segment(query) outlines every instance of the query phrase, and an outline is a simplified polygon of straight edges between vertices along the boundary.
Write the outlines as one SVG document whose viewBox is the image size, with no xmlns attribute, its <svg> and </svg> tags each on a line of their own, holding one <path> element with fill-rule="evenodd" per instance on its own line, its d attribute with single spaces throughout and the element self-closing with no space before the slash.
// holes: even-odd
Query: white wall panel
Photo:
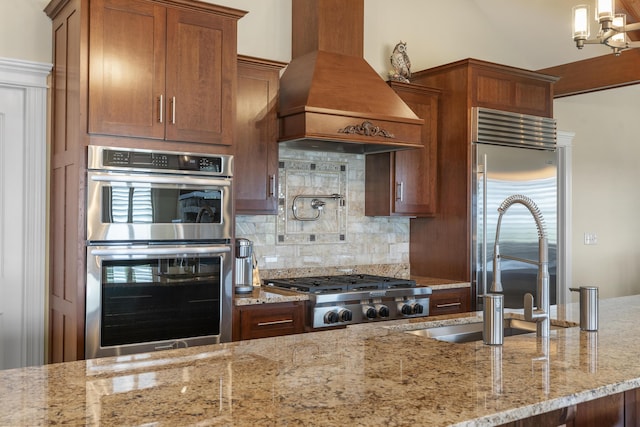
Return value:
<svg viewBox="0 0 640 427">
<path fill-rule="evenodd" d="M 45 343 L 45 254 L 46 240 L 45 223 L 46 201 L 46 79 L 51 65 L 0 58 L 0 314 L 0 369 L 43 364 Z"/>
</svg>

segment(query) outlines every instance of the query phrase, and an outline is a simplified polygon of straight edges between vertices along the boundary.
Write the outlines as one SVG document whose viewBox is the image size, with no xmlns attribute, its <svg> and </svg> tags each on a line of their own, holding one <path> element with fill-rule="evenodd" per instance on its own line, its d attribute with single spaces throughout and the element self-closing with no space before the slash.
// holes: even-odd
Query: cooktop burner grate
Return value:
<svg viewBox="0 0 640 427">
<path fill-rule="evenodd" d="M 402 279 L 391 277 L 362 274 L 352 274 L 350 275 L 328 276 L 319 276 L 291 278 L 272 279 L 268 281 L 268 285 L 280 287 L 307 293 L 318 294 L 328 294 L 348 292 L 365 291 L 385 289 L 412 288 L 416 286 L 415 280 Z"/>
</svg>

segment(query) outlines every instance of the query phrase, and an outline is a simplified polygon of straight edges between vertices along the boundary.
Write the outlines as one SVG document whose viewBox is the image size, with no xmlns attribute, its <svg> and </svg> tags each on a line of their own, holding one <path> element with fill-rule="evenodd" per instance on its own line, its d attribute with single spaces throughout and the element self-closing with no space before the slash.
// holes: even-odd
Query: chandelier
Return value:
<svg viewBox="0 0 640 427">
<path fill-rule="evenodd" d="M 582 49 L 585 44 L 603 44 L 610 47 L 616 56 L 619 56 L 621 51 L 632 48 L 640 48 L 640 42 L 636 41 L 630 41 L 626 33 L 630 31 L 640 30 L 640 23 L 626 24 L 626 15 L 622 14 L 615 14 L 614 0 L 596 0 L 595 18 L 599 24 L 599 30 L 595 38 L 589 40 L 590 32 L 590 9 L 588 5 L 579 5 L 573 7 L 573 39 L 576 43 L 577 49 Z"/>
</svg>

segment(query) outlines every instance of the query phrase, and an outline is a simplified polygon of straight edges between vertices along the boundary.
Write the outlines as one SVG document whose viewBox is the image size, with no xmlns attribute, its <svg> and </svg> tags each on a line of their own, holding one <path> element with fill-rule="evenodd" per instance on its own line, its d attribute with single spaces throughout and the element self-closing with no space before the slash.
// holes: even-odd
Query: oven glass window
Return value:
<svg viewBox="0 0 640 427">
<path fill-rule="evenodd" d="M 103 186 L 102 191 L 102 205 L 101 216 L 102 223 L 137 223 L 141 224 L 192 223 L 221 223 L 221 189 L 192 189 L 164 188 L 157 186 Z"/>
<path fill-rule="evenodd" d="M 102 261 L 102 315 L 101 346 L 108 346 L 193 337 L 216 335 L 220 333 L 221 258 L 214 256 L 209 257 L 180 257 L 168 259 Z"/>
</svg>

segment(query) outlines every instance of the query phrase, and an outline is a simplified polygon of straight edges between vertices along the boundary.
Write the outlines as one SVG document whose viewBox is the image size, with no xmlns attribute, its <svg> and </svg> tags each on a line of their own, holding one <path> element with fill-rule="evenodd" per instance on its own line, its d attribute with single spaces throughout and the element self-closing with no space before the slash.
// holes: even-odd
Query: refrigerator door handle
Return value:
<svg viewBox="0 0 640 427">
<path fill-rule="evenodd" d="M 482 295 L 486 295 L 487 291 L 487 167 L 488 163 L 487 154 L 484 152 L 482 159 L 482 163 L 478 168 L 478 174 L 482 181 L 482 189 L 483 193 L 482 198 L 482 234 L 481 257 L 482 266 L 481 270 L 482 278 Z"/>
</svg>

